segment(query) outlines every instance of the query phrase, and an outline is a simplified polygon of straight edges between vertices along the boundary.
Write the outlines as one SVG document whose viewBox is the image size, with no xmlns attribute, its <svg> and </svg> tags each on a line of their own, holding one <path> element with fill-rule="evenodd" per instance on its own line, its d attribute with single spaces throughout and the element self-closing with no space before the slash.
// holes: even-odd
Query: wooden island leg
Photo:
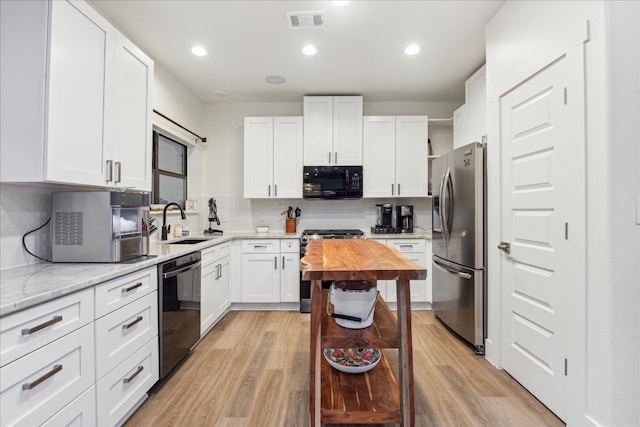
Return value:
<svg viewBox="0 0 640 427">
<path fill-rule="evenodd" d="M 411 319 L 410 286 L 409 280 L 396 280 L 397 294 L 397 310 L 398 330 L 400 342 L 399 345 L 399 370 L 401 413 L 401 425 L 406 427 L 415 425 L 413 377 L 413 365 L 412 342 Z"/>
<path fill-rule="evenodd" d="M 321 373 L 321 339 L 322 297 L 322 280 L 313 280 L 311 283 L 311 308 L 310 331 L 310 409 L 311 427 L 317 426 L 321 426 L 321 383 L 320 379 Z"/>
</svg>

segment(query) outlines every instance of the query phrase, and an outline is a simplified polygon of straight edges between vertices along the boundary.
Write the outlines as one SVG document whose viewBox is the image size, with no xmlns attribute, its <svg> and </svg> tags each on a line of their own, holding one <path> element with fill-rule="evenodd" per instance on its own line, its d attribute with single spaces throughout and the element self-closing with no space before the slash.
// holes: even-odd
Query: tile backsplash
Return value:
<svg viewBox="0 0 640 427">
<path fill-rule="evenodd" d="M 0 187 L 0 270 L 33 263 L 41 262 L 27 253 L 22 247 L 22 236 L 29 231 L 37 228 L 46 222 L 50 215 L 51 199 L 51 192 L 60 187 L 41 185 L 3 184 Z M 51 258 L 49 224 L 40 230 L 28 236 L 25 242 L 30 251 L 44 258 Z"/>
</svg>

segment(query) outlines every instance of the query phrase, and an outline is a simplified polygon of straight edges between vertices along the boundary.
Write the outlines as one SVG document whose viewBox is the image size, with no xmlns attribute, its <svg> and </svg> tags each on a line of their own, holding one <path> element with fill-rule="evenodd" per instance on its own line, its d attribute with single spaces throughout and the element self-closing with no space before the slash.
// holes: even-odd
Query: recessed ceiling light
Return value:
<svg viewBox="0 0 640 427">
<path fill-rule="evenodd" d="M 197 56 L 205 56 L 207 55 L 207 51 L 201 46 L 194 46 L 191 50 L 192 54 L 193 54 Z"/>
<path fill-rule="evenodd" d="M 421 48 L 419 45 L 415 44 L 411 44 L 405 48 L 405 54 L 410 55 L 414 55 L 420 52 Z"/>
<path fill-rule="evenodd" d="M 315 46 L 311 45 L 306 45 L 302 50 L 302 52 L 306 55 L 310 55 L 308 56 L 314 55 L 317 53 L 317 49 Z"/>
<path fill-rule="evenodd" d="M 276 75 L 270 75 L 265 78 L 265 81 L 270 84 L 277 85 L 283 84 L 287 81 L 284 77 Z"/>
<path fill-rule="evenodd" d="M 226 90 L 218 89 L 214 91 L 214 96 L 221 97 L 225 97 L 229 94 L 228 93 Z"/>
</svg>

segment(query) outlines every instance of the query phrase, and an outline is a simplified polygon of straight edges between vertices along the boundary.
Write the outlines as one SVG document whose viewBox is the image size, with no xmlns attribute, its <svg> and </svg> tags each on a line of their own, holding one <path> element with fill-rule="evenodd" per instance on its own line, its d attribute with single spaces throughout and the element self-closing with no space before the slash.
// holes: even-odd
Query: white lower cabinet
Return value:
<svg viewBox="0 0 640 427">
<path fill-rule="evenodd" d="M 96 425 L 96 395 L 95 386 L 92 386 L 86 391 L 56 414 L 42 425 L 44 427 L 57 427 L 61 426 L 70 427 L 90 427 Z"/>
<path fill-rule="evenodd" d="M 428 269 L 426 262 L 427 260 L 426 251 L 426 239 L 406 239 L 377 239 L 376 240 L 393 247 L 410 260 Z M 431 291 L 427 289 L 427 280 L 412 280 L 410 283 L 411 302 L 421 303 L 430 301 L 430 295 Z M 397 302 L 397 290 L 395 281 L 378 281 L 377 287 L 386 302 Z"/>
<path fill-rule="evenodd" d="M 158 307 L 157 292 L 154 291 L 116 311 L 96 320 L 95 324 L 96 338 L 96 378 L 100 379 L 129 356 L 131 352 L 131 348 L 135 349 L 158 335 Z"/>
<path fill-rule="evenodd" d="M 159 379 L 158 314 L 157 270 L 155 266 L 95 286 L 96 309 L 95 332 L 96 366 L 97 426 L 113 426 L 121 423 L 124 419 Z"/>
<path fill-rule="evenodd" d="M 265 239 L 263 240 L 246 240 L 242 242 L 242 303 L 266 303 L 299 302 L 299 241 L 295 239 Z"/>
<path fill-rule="evenodd" d="M 95 378 L 94 337 L 93 326 L 89 324 L 44 346 L 5 366 L 0 369 L 0 425 L 5 426 L 22 425 L 27 426 L 40 425 L 50 418 L 94 384 Z"/>
<path fill-rule="evenodd" d="M 201 288 L 201 297 L 200 301 L 201 305 L 201 335 L 205 334 L 225 312 L 230 307 L 230 289 L 229 289 L 231 242 L 228 242 L 208 248 L 202 251 Z"/>
<path fill-rule="evenodd" d="M 286 240 L 281 240 L 281 266 L 280 289 L 280 302 L 288 302 L 299 303 L 300 299 L 300 261 L 299 239 L 288 239 Z"/>
<path fill-rule="evenodd" d="M 123 362 L 97 382 L 97 410 L 98 426 L 113 426 L 119 423 L 137 404 L 146 394 L 149 389 L 158 381 L 159 365 L 158 340 L 157 336 L 136 351 Z"/>
</svg>

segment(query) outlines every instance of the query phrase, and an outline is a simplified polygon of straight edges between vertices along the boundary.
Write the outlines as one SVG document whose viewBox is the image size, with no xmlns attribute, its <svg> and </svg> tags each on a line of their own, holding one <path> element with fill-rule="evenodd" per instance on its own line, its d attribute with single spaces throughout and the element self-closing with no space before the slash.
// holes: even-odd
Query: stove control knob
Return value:
<svg viewBox="0 0 640 427">
<path fill-rule="evenodd" d="M 308 244 L 309 238 L 307 235 L 302 235 L 304 236 L 301 236 L 301 242 L 306 244 L 307 242 Z"/>
</svg>

